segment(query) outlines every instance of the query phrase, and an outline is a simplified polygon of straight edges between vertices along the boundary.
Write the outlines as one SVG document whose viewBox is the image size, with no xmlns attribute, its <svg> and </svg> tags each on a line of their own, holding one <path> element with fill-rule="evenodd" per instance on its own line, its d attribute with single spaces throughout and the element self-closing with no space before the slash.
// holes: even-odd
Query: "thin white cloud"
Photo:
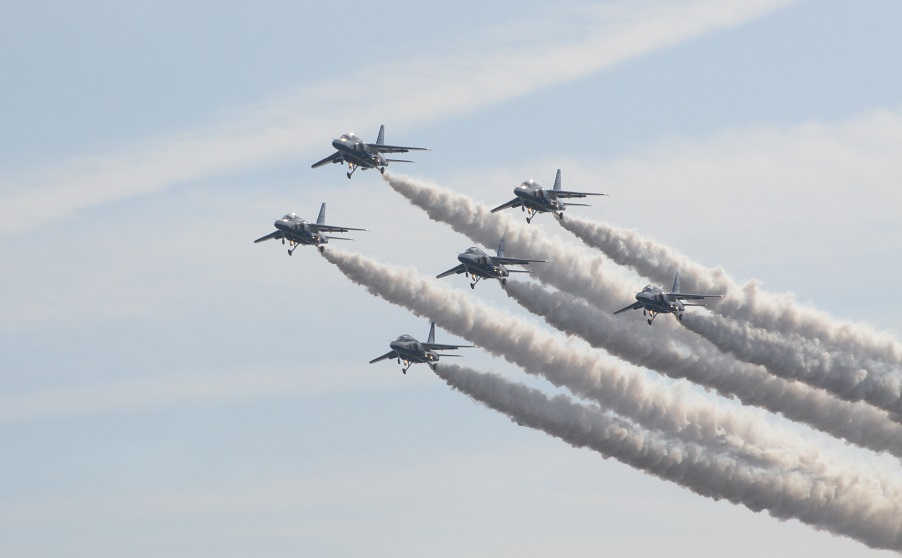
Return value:
<svg viewBox="0 0 902 558">
<path fill-rule="evenodd" d="M 323 365 L 321 372 L 304 374 L 297 367 L 284 366 L 273 369 L 252 369 L 237 371 L 181 371 L 177 373 L 98 384 L 46 389 L 32 392 L 0 395 L 0 424 L 7 424 L 109 414 L 131 413 L 184 404 L 196 404 L 200 402 L 230 403 L 258 398 L 275 398 L 319 395 L 323 393 L 393 389 L 399 386 L 420 383 L 424 381 L 419 375 L 402 378 L 398 375 L 375 375 L 361 366 L 340 370 Z"/>
<path fill-rule="evenodd" d="M 571 15 L 582 24 L 551 29 L 541 38 L 532 33 L 517 32 L 535 28 L 535 21 L 518 22 L 502 30 L 494 28 L 486 40 L 443 57 L 427 56 L 368 71 L 347 82 L 325 81 L 248 109 L 219 126 L 139 143 L 105 155 L 76 158 L 49 169 L 18 173 L 0 178 L 0 236 L 11 236 L 34 229 L 38 223 L 96 204 L 120 200 L 202 178 L 291 159 L 318 146 L 327 147 L 325 139 L 345 130 L 335 128 L 339 122 L 376 127 L 372 107 L 379 107 L 379 118 L 390 118 L 390 126 L 400 129 L 476 110 L 507 99 L 593 74 L 613 65 L 727 27 L 738 25 L 790 4 L 792 0 L 737 0 L 730 2 L 698 0 L 678 4 L 619 5 L 591 10 L 575 10 Z M 494 37 L 504 37 L 503 47 L 492 46 Z"/>
</svg>

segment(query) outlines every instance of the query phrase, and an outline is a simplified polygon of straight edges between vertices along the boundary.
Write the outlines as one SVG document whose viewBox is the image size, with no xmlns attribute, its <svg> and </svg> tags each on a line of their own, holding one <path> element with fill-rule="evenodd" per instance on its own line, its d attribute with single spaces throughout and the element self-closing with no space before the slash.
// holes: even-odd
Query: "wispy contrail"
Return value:
<svg viewBox="0 0 902 558">
<path fill-rule="evenodd" d="M 748 408 L 721 404 L 680 386 L 670 386 L 649 380 L 641 371 L 603 355 L 575 339 L 563 339 L 514 316 L 489 307 L 463 291 L 452 289 L 420 275 L 414 269 L 388 266 L 361 255 L 328 248 L 323 256 L 338 267 L 347 277 L 381 298 L 439 322 L 444 328 L 497 355 L 502 356 L 530 373 L 541 375 L 557 386 L 566 388 L 575 394 L 600 402 L 604 407 L 641 424 L 644 428 L 665 432 L 669 435 L 765 462 L 779 462 L 786 466 L 809 467 L 818 460 L 822 447 L 763 419 L 760 412 Z"/>
<path fill-rule="evenodd" d="M 902 458 L 902 425 L 890 420 L 885 413 L 865 404 L 840 401 L 821 390 L 773 376 L 761 367 L 740 362 L 722 353 L 701 338 L 679 329 L 660 329 L 653 331 L 642 321 L 621 320 L 567 293 L 549 291 L 536 284 L 509 281 L 504 291 L 529 311 L 542 317 L 553 327 L 582 338 L 591 344 L 638 365 L 650 368 L 675 378 L 685 378 L 701 385 L 713 388 L 726 397 L 736 396 L 742 403 L 761 407 L 873 451 L 887 451 Z M 687 314 L 684 323 L 691 319 Z"/>
<path fill-rule="evenodd" d="M 827 471 L 813 474 L 804 470 L 754 467 L 728 455 L 718 455 L 693 443 L 677 443 L 640 429 L 597 408 L 578 404 L 564 395 L 551 398 L 536 390 L 509 382 L 497 375 L 483 374 L 455 365 L 441 365 L 435 372 L 451 386 L 493 409 L 505 414 L 513 421 L 545 432 L 577 447 L 586 447 L 663 479 L 670 480 L 699 494 L 716 500 L 725 499 L 755 511 L 765 510 L 778 519 L 795 518 L 815 528 L 850 537 L 874 548 L 902 550 L 902 524 L 898 520 L 902 508 L 895 494 L 875 494 L 869 488 L 848 480 L 844 475 Z"/>
<path fill-rule="evenodd" d="M 680 270 L 683 289 L 701 292 L 722 292 L 726 296 L 713 309 L 722 315 L 745 320 L 766 330 L 797 334 L 809 339 L 818 340 L 827 347 L 846 353 L 864 363 L 871 358 L 892 365 L 902 364 L 902 345 L 890 335 L 878 333 L 865 325 L 841 321 L 821 311 L 802 306 L 792 296 L 772 294 L 762 291 L 757 283 L 751 282 L 741 287 L 721 269 L 706 268 L 660 243 L 641 235 L 637 231 L 621 229 L 604 223 L 569 217 L 559 222 L 561 226 L 574 234 L 588 245 L 601 250 L 616 263 L 629 267 L 661 284 L 667 285 L 676 270 Z"/>
<path fill-rule="evenodd" d="M 766 366 L 770 372 L 787 379 L 796 379 L 827 390 L 848 401 L 865 401 L 893 413 L 902 412 L 902 382 L 898 365 L 902 348 L 890 337 L 878 334 L 866 326 L 843 323 L 822 312 L 800 306 L 791 297 L 771 295 L 763 292 L 753 283 L 740 288 L 722 269 L 708 269 L 665 246 L 632 231 L 620 229 L 607 224 L 576 218 L 561 222 L 561 226 L 572 232 L 588 245 L 600 249 L 613 260 L 657 281 L 673 276 L 674 270 L 680 270 L 684 291 L 725 293 L 724 299 L 711 306 L 712 311 L 723 317 L 688 315 L 687 327 L 709 339 L 720 348 L 747 362 Z"/>
</svg>

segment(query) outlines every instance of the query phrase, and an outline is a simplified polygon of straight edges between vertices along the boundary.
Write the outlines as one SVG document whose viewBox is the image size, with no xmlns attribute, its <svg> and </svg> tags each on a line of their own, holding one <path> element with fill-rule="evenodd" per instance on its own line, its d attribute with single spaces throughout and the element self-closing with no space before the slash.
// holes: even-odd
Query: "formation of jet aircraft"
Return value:
<svg viewBox="0 0 902 558">
<path fill-rule="evenodd" d="M 381 126 L 375 143 L 366 143 L 353 133 L 344 134 L 332 141 L 332 145 L 337 151 L 333 154 L 313 164 L 312 169 L 331 163 L 347 163 L 351 170 L 346 173 L 349 180 L 357 168 L 368 169 L 378 168 L 384 174 L 386 166 L 391 162 L 398 162 L 413 163 L 413 161 L 398 159 L 386 159 L 383 154 L 404 153 L 416 150 L 429 152 L 430 148 L 384 145 L 384 125 Z"/>
<path fill-rule="evenodd" d="M 679 272 L 676 272 L 671 292 L 665 292 L 661 286 L 648 285 L 635 295 L 636 301 L 632 304 L 614 312 L 615 315 L 630 310 L 643 309 L 643 315 L 648 316 L 647 322 L 650 326 L 659 313 L 673 313 L 681 321 L 683 317 L 683 312 L 687 306 L 705 306 L 700 303 L 684 302 L 690 300 L 700 300 L 710 298 L 722 298 L 723 295 L 699 294 L 689 294 L 680 292 Z"/>
<path fill-rule="evenodd" d="M 478 247 L 472 247 L 458 255 L 459 265 L 435 276 L 439 279 L 450 275 L 463 273 L 467 276 L 472 276 L 474 280 L 470 285 L 472 290 L 475 286 L 482 278 L 491 278 L 500 279 L 502 285 L 506 285 L 506 279 L 511 272 L 529 273 L 527 270 L 508 269 L 505 265 L 523 265 L 531 263 L 548 263 L 544 260 L 536 260 L 512 258 L 505 257 L 504 250 L 504 241 L 503 236 L 498 247 L 496 256 L 490 256 Z"/>
<path fill-rule="evenodd" d="M 589 196 L 606 196 L 607 194 L 597 193 L 566 191 L 561 189 L 561 170 L 557 169 L 556 176 L 552 190 L 545 189 L 533 180 L 526 180 L 514 189 L 515 198 L 491 210 L 492 213 L 508 208 L 520 207 L 522 211 L 528 212 L 526 219 L 528 224 L 536 214 L 549 212 L 557 214 L 559 219 L 564 219 L 564 211 L 567 206 L 588 206 L 588 204 L 564 202 L 561 199 L 582 198 Z"/>
<path fill-rule="evenodd" d="M 409 160 L 385 158 L 385 154 L 427 151 L 429 148 L 386 145 L 384 141 L 384 125 L 381 125 L 375 143 L 366 143 L 351 132 L 332 141 L 335 153 L 313 164 L 312 169 L 331 163 L 347 163 L 349 170 L 346 174 L 349 179 L 357 169 L 378 169 L 382 174 L 390 162 L 414 162 Z M 527 224 L 539 213 L 553 213 L 562 221 L 566 207 L 589 205 L 562 201 L 568 199 L 608 195 L 601 193 L 562 190 L 561 170 L 557 169 L 553 187 L 549 191 L 532 180 L 525 181 L 514 189 L 515 198 L 492 209 L 493 213 L 509 208 L 519 207 L 527 214 Z M 316 223 L 310 223 L 290 212 L 274 222 L 275 231 L 253 241 L 257 243 L 272 239 L 281 239 L 283 244 L 289 243 L 288 255 L 292 255 L 298 245 L 316 245 L 321 253 L 330 239 L 353 240 L 330 234 L 368 230 L 325 224 L 325 210 L 327 205 L 323 202 Z M 472 247 L 457 256 L 460 264 L 435 276 L 439 278 L 462 273 L 472 278 L 471 289 L 483 278 L 498 279 L 504 286 L 510 273 L 529 273 L 523 269 L 509 269 L 507 265 L 525 265 L 533 263 L 548 263 L 542 260 L 505 257 L 504 240 L 502 236 L 495 256 L 490 256 L 478 247 Z M 671 313 L 681 321 L 687 306 L 705 306 L 699 300 L 722 297 L 724 295 L 680 293 L 679 275 L 677 271 L 670 293 L 657 286 L 649 285 L 635 295 L 637 301 L 613 313 L 618 314 L 631 310 L 642 309 L 650 326 L 658 314 Z M 426 362 L 434 371 L 441 356 L 456 357 L 461 355 L 435 352 L 474 347 L 470 345 L 435 344 L 435 322 L 431 322 L 428 340 L 422 343 L 409 335 L 402 335 L 390 343 L 390 351 L 370 361 L 371 364 L 386 359 L 397 359 L 405 374 L 411 365 Z"/>
<path fill-rule="evenodd" d="M 427 363 L 434 371 L 441 357 L 457 357 L 461 355 L 436 353 L 435 351 L 443 351 L 475 347 L 470 345 L 455 345 L 435 343 L 435 322 L 431 322 L 427 343 L 421 342 L 406 334 L 400 336 L 394 341 L 390 342 L 391 351 L 372 360 L 370 364 L 387 359 L 397 359 L 399 364 L 404 363 L 402 371 L 405 375 L 411 365 L 417 363 Z"/>
<path fill-rule="evenodd" d="M 274 222 L 274 226 L 277 230 L 253 241 L 257 243 L 272 239 L 281 239 L 283 246 L 288 240 L 289 246 L 288 253 L 290 257 L 299 245 L 314 245 L 318 247 L 320 252 L 324 252 L 324 246 L 330 239 L 343 240 L 353 240 L 348 238 L 329 236 L 324 233 L 343 233 L 351 231 L 366 231 L 367 229 L 336 226 L 325 224 L 326 203 L 323 201 L 316 223 L 309 223 L 299 217 L 294 213 L 287 214 Z"/>
</svg>

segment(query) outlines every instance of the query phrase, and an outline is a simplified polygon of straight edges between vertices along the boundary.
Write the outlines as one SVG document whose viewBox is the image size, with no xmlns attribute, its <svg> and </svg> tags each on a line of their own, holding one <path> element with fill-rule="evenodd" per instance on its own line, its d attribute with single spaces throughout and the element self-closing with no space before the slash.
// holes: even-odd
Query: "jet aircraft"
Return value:
<svg viewBox="0 0 902 558">
<path fill-rule="evenodd" d="M 288 254 L 292 255 L 298 245 L 315 245 L 319 248 L 320 252 L 324 252 L 324 244 L 328 243 L 329 239 L 352 240 L 348 238 L 328 236 L 324 233 L 356 231 L 366 231 L 367 229 L 334 226 L 325 224 L 325 217 L 326 205 L 323 201 L 316 223 L 310 223 L 300 218 L 294 213 L 289 213 L 274 222 L 274 227 L 278 230 L 255 240 L 254 244 L 271 239 L 281 239 L 283 245 L 288 241 L 289 245 Z"/>
<path fill-rule="evenodd" d="M 683 302 L 689 300 L 699 300 L 707 298 L 722 298 L 723 295 L 688 294 L 679 292 L 680 288 L 679 273 L 675 274 L 672 292 L 666 292 L 660 286 L 648 285 L 636 295 L 636 302 L 613 313 L 618 314 L 630 310 L 643 308 L 643 315 L 652 317 L 646 319 L 650 326 L 658 313 L 674 313 L 678 319 L 682 320 L 685 307 L 690 306 L 704 306 L 704 304 Z"/>
<path fill-rule="evenodd" d="M 458 255 L 458 259 L 461 264 L 436 276 L 440 279 L 449 275 L 463 273 L 468 276 L 472 275 L 474 280 L 470 285 L 473 290 L 481 278 L 493 278 L 500 279 L 502 285 L 506 285 L 506 279 L 511 272 L 529 273 L 527 270 L 508 269 L 505 264 L 525 265 L 531 263 L 548 263 L 544 260 L 535 260 L 511 258 L 505 257 L 504 250 L 504 241 L 502 237 L 495 257 L 489 256 L 482 250 L 476 247 L 468 248 L 465 252 Z"/>
<path fill-rule="evenodd" d="M 415 363 L 427 363 L 434 371 L 440 357 L 457 357 L 461 355 L 436 353 L 435 350 L 453 350 L 461 348 L 470 348 L 474 346 L 435 344 L 435 323 L 431 322 L 428 340 L 424 343 L 418 341 L 410 335 L 401 335 L 394 341 L 390 342 L 391 351 L 370 361 L 370 364 L 386 359 L 397 359 L 400 365 L 403 360 L 404 366 L 401 371 L 405 374 L 411 365 Z"/>
<path fill-rule="evenodd" d="M 329 163 L 347 163 L 350 169 L 346 174 L 349 179 L 358 167 L 364 169 L 379 168 L 380 172 L 384 174 L 386 166 L 391 162 L 400 162 L 413 163 L 413 161 L 397 159 L 388 159 L 383 156 L 384 153 L 403 153 L 414 150 L 430 151 L 430 148 L 384 145 L 384 124 L 380 129 L 375 143 L 366 143 L 353 133 L 343 134 L 340 138 L 332 140 L 332 145 L 336 149 L 335 153 L 313 164 L 311 168 L 317 168 Z"/>
<path fill-rule="evenodd" d="M 508 208 L 521 207 L 521 211 L 529 211 L 526 220 L 528 224 L 536 214 L 548 212 L 556 213 L 559 219 L 563 219 L 566 206 L 588 206 L 588 204 L 576 203 L 565 203 L 560 199 L 573 198 L 581 198 L 589 196 L 604 196 L 608 194 L 567 191 L 561 190 L 561 170 L 557 169 L 553 190 L 546 190 L 533 180 L 528 180 L 522 183 L 514 189 L 516 198 L 491 210 L 493 213 Z"/>
</svg>

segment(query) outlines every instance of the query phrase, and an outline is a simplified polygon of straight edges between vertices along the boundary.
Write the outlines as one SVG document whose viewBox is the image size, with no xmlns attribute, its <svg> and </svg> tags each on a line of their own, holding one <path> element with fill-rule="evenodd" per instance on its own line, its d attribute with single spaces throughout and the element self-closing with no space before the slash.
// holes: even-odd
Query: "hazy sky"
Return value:
<svg viewBox="0 0 902 558">
<path fill-rule="evenodd" d="M 338 165 L 312 170 L 309 165 L 332 152 L 330 139 L 350 130 L 371 141 L 384 123 L 387 143 L 429 146 L 433 152 L 412 154 L 417 164 L 388 167 L 497 205 L 511 199 L 513 186 L 530 177 L 548 186 L 561 167 L 565 188 L 610 193 L 572 214 L 638 230 L 696 259 L 845 319 L 902 337 L 893 292 L 900 273 L 902 153 L 902 6 L 897 2 L 702 0 L 507 5 L 465 1 L 432 6 L 421 2 L 310 4 L 284 2 L 49 2 L 6 5 L 0 25 L 0 65 L 4 102 L 0 104 L 0 402 L 0 554 L 7 556 L 242 556 L 652 554 L 711 556 L 878 555 L 857 542 L 700 496 L 515 423 L 451 390 L 422 365 L 403 375 L 394 361 L 366 364 L 403 332 L 424 340 L 429 322 L 369 295 L 308 247 L 288 257 L 281 243 L 252 244 L 288 211 L 314 220 L 321 201 L 328 204 L 327 223 L 372 229 L 340 247 L 435 276 L 474 242 L 425 217 L 369 170 L 347 180 Z M 902 473 L 897 464 L 768 415 L 767 420 L 810 436 L 830 452 Z M 500 359 L 470 348 L 460 363 L 557 392 Z M 466 294 L 553 331 L 487 281 Z M 581 244 L 546 215 L 532 222 L 562 243 Z M 439 327 L 436 341 L 461 341 Z M 623 270 L 639 290 L 648 280 Z M 440 280 L 470 291 L 462 277 Z M 680 327 L 663 315 L 654 328 Z"/>
</svg>

